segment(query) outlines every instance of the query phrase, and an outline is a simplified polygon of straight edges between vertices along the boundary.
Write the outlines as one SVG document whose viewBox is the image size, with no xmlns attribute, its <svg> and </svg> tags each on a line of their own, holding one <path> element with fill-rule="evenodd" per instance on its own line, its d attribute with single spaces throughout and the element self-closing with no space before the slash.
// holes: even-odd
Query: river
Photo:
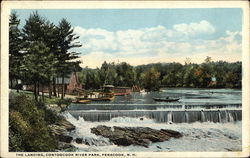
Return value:
<svg viewBox="0 0 250 158">
<path fill-rule="evenodd" d="M 127 96 L 118 96 L 113 102 L 93 102 L 87 105 L 71 104 L 68 109 L 64 114 L 68 121 L 76 126 L 76 130 L 70 134 L 75 138 L 82 138 L 90 145 L 78 144 L 73 141 L 72 144 L 78 148 L 77 151 L 133 151 L 137 152 L 144 151 L 224 151 L 240 151 L 242 142 L 241 112 L 242 102 L 242 94 L 241 90 L 231 89 L 191 89 L 170 88 L 164 89 L 160 92 L 142 93 L 133 93 Z M 148 127 L 156 129 L 170 129 L 178 131 L 182 133 L 184 137 L 177 139 L 172 139 L 168 141 L 157 143 L 152 143 L 148 148 L 132 145 L 125 147 L 117 146 L 110 143 L 108 139 L 95 135 L 90 132 L 90 128 L 98 126 L 96 125 L 101 125 L 127 127 Z M 164 102 L 155 102 L 151 97 L 159 97 L 164 98 L 167 96 L 180 98 L 179 102 L 168 103 Z"/>
</svg>

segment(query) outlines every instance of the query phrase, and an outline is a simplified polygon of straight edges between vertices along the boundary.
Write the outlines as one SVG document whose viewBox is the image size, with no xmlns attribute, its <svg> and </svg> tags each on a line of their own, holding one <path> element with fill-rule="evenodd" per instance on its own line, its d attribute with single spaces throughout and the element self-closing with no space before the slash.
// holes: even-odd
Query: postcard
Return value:
<svg viewBox="0 0 250 158">
<path fill-rule="evenodd" d="M 249 57 L 249 3 L 245 1 L 96 1 L 3 1 L 1 7 L 1 157 L 140 157 L 242 157 L 249 156 Z"/>
</svg>

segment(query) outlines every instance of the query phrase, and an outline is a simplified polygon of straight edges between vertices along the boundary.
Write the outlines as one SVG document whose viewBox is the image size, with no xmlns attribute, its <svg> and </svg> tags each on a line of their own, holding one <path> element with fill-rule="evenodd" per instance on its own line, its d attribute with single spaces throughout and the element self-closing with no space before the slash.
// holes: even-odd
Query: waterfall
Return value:
<svg viewBox="0 0 250 158">
<path fill-rule="evenodd" d="M 219 109 L 218 111 L 218 122 L 222 122 L 221 115 L 221 113 Z"/>
<path fill-rule="evenodd" d="M 185 111 L 185 122 L 189 123 L 189 117 L 188 112 Z"/>
<path fill-rule="evenodd" d="M 202 109 L 201 112 L 201 122 L 205 122 L 206 120 L 205 114 L 204 113 Z"/>
<path fill-rule="evenodd" d="M 229 122 L 234 122 L 234 117 L 233 119 L 232 113 L 229 112 L 228 114 Z"/>
<path fill-rule="evenodd" d="M 228 114 L 229 116 L 227 109 L 225 112 L 225 116 L 224 123 L 229 121 L 229 119 Z"/>
<path fill-rule="evenodd" d="M 154 120 L 156 122 L 167 122 L 180 123 L 187 122 L 185 123 L 200 122 L 221 122 L 219 123 L 232 122 L 239 121 L 242 119 L 241 116 L 241 110 L 188 110 L 184 111 L 180 110 L 162 111 L 154 110 L 147 110 L 143 111 L 141 110 L 137 111 L 129 110 L 118 110 L 120 111 L 115 110 L 107 111 L 108 110 L 98 111 L 100 110 L 94 111 L 76 110 L 74 111 L 70 111 L 68 112 L 76 118 L 81 117 L 86 121 L 97 122 L 99 122 L 108 121 L 114 118 L 119 117 L 126 117 L 137 118 L 146 117 L 146 118 Z"/>
<path fill-rule="evenodd" d="M 168 123 L 172 123 L 173 121 L 172 111 L 170 111 L 167 115 L 167 119 Z"/>
</svg>

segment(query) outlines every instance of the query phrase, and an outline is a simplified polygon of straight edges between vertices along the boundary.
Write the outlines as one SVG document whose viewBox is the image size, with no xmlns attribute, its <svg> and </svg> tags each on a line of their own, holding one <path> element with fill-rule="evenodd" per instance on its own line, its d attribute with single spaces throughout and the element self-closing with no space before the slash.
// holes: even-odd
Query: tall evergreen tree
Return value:
<svg viewBox="0 0 250 158">
<path fill-rule="evenodd" d="M 58 52 L 57 57 L 58 61 L 57 66 L 57 71 L 62 78 L 62 93 L 61 98 L 63 99 L 65 93 L 64 80 L 64 79 L 70 72 L 75 71 L 76 71 L 77 68 L 79 68 L 79 61 L 73 61 L 78 58 L 78 53 L 77 53 L 73 51 L 69 51 L 70 49 L 78 47 L 81 47 L 81 44 L 77 41 L 76 40 L 80 37 L 73 33 L 73 28 L 72 28 L 70 23 L 65 19 L 63 19 L 59 22 L 59 26 L 57 27 L 59 35 L 58 38 Z"/>
<path fill-rule="evenodd" d="M 48 34 L 52 29 L 48 26 L 50 22 L 45 19 L 38 14 L 38 12 L 33 12 L 35 13 L 31 14 L 28 20 L 26 20 L 26 23 L 23 29 L 25 44 L 25 53 L 26 51 L 24 63 L 25 64 L 26 80 L 33 82 L 34 88 L 35 99 L 37 99 L 37 95 L 39 95 L 39 85 L 43 85 L 44 83 L 48 82 L 48 73 L 50 76 L 51 72 L 51 61 L 53 61 L 50 56 L 50 48 L 48 44 Z"/>
<path fill-rule="evenodd" d="M 20 23 L 20 21 L 18 18 L 17 14 L 14 12 L 12 12 L 10 16 L 9 25 L 9 66 L 10 70 L 9 73 L 10 83 L 10 87 L 13 88 L 13 80 L 16 80 L 16 84 L 18 79 L 21 79 L 21 69 L 23 54 L 21 53 L 22 45 L 22 39 L 21 32 L 18 27 Z M 17 92 L 19 89 L 19 87 L 17 87 Z"/>
</svg>

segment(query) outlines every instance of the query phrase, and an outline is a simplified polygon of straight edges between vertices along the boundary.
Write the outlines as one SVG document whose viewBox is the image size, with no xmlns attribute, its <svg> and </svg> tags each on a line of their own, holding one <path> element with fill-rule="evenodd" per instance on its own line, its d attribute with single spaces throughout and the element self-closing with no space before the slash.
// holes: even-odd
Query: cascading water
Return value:
<svg viewBox="0 0 250 158">
<path fill-rule="evenodd" d="M 234 117 L 233 119 L 232 113 L 229 112 L 228 114 L 229 118 L 228 116 L 229 120 L 229 122 L 234 122 Z"/>
<path fill-rule="evenodd" d="M 185 122 L 189 123 L 189 117 L 188 112 L 185 111 Z"/>
<path fill-rule="evenodd" d="M 172 123 L 173 121 L 172 111 L 170 111 L 167 116 L 168 123 Z"/>
<path fill-rule="evenodd" d="M 205 115 L 203 110 L 201 110 L 201 122 L 205 122 L 206 120 Z"/>
<path fill-rule="evenodd" d="M 134 151 L 138 152 L 161 151 L 230 151 L 236 151 L 241 150 L 241 120 L 234 124 L 230 123 L 226 123 L 223 127 L 221 124 L 210 122 L 201 123 L 197 122 L 193 123 L 188 123 L 168 124 L 156 123 L 151 119 L 144 117 L 140 119 L 128 117 L 117 117 L 113 118 L 109 121 L 101 122 L 93 122 L 85 121 L 81 116 L 77 119 L 70 114 L 65 112 L 66 119 L 72 123 L 76 126 L 75 132 L 72 132 L 71 135 L 74 139 L 72 144 L 78 148 L 77 151 L 81 152 L 85 152 L 87 151 L 91 152 L 102 151 L 108 152 L 113 151 L 119 152 Z M 111 127 L 115 126 L 124 127 L 148 127 L 156 129 L 169 129 L 178 131 L 182 133 L 183 137 L 179 139 L 172 139 L 165 142 L 153 143 L 147 148 L 139 146 L 129 146 L 127 147 L 117 146 L 111 143 L 108 139 L 92 134 L 90 129 L 99 125 L 105 125 Z M 82 138 L 84 143 L 76 143 L 75 139 Z"/>
<path fill-rule="evenodd" d="M 221 112 L 219 110 L 218 112 L 218 122 L 222 122 L 221 116 Z"/>
<path fill-rule="evenodd" d="M 70 113 L 76 118 L 80 117 L 79 116 L 83 118 L 87 121 L 97 122 L 104 121 L 108 121 L 116 117 L 131 117 L 136 118 L 145 117 L 151 119 L 152 119 L 156 122 L 169 122 L 170 119 L 173 123 L 180 123 L 187 122 L 185 123 L 199 122 L 203 122 L 207 121 L 212 122 L 221 122 L 219 123 L 231 122 L 240 121 L 241 119 L 241 110 L 190 110 L 182 111 L 178 110 L 166 111 L 154 111 L 150 110 L 146 111 L 141 111 L 143 110 L 137 111 L 122 110 L 118 111 L 117 110 L 105 111 L 85 111 L 77 110 L 79 111 L 72 110 L 68 112 Z"/>
<path fill-rule="evenodd" d="M 149 93 L 146 95 L 136 95 L 129 97 L 132 100 L 127 101 L 128 98 L 117 97 L 118 100 L 110 103 L 93 103 L 85 105 L 81 105 L 73 104 L 69 107 L 67 115 L 69 115 L 68 119 L 76 126 L 76 131 L 72 135 L 74 139 L 78 138 L 82 138 L 84 143 L 78 145 L 74 140 L 72 144 L 78 147 L 79 151 L 226 151 L 230 150 L 234 151 L 241 150 L 241 121 L 242 117 L 241 104 L 241 95 L 238 95 L 239 92 L 231 93 L 227 90 L 218 90 L 218 92 L 210 93 L 210 91 L 202 90 L 187 90 L 185 95 L 182 91 L 176 90 L 171 90 L 167 95 L 174 96 L 182 93 L 182 97 L 179 102 L 169 103 L 157 103 L 152 101 L 152 95 L 161 95 L 153 97 L 163 97 L 165 93 Z M 115 146 L 106 139 L 95 135 L 90 132 L 90 128 L 98 126 L 96 125 L 101 125 L 127 127 L 139 127 L 137 126 L 148 127 L 158 129 L 169 129 L 176 130 L 182 133 L 184 137 L 180 139 L 174 139 L 164 143 L 153 143 L 149 148 L 139 147 L 134 146 L 124 147 Z M 233 98 L 233 100 L 227 99 L 229 98 Z M 118 102 L 120 98 L 122 102 Z"/>
</svg>

